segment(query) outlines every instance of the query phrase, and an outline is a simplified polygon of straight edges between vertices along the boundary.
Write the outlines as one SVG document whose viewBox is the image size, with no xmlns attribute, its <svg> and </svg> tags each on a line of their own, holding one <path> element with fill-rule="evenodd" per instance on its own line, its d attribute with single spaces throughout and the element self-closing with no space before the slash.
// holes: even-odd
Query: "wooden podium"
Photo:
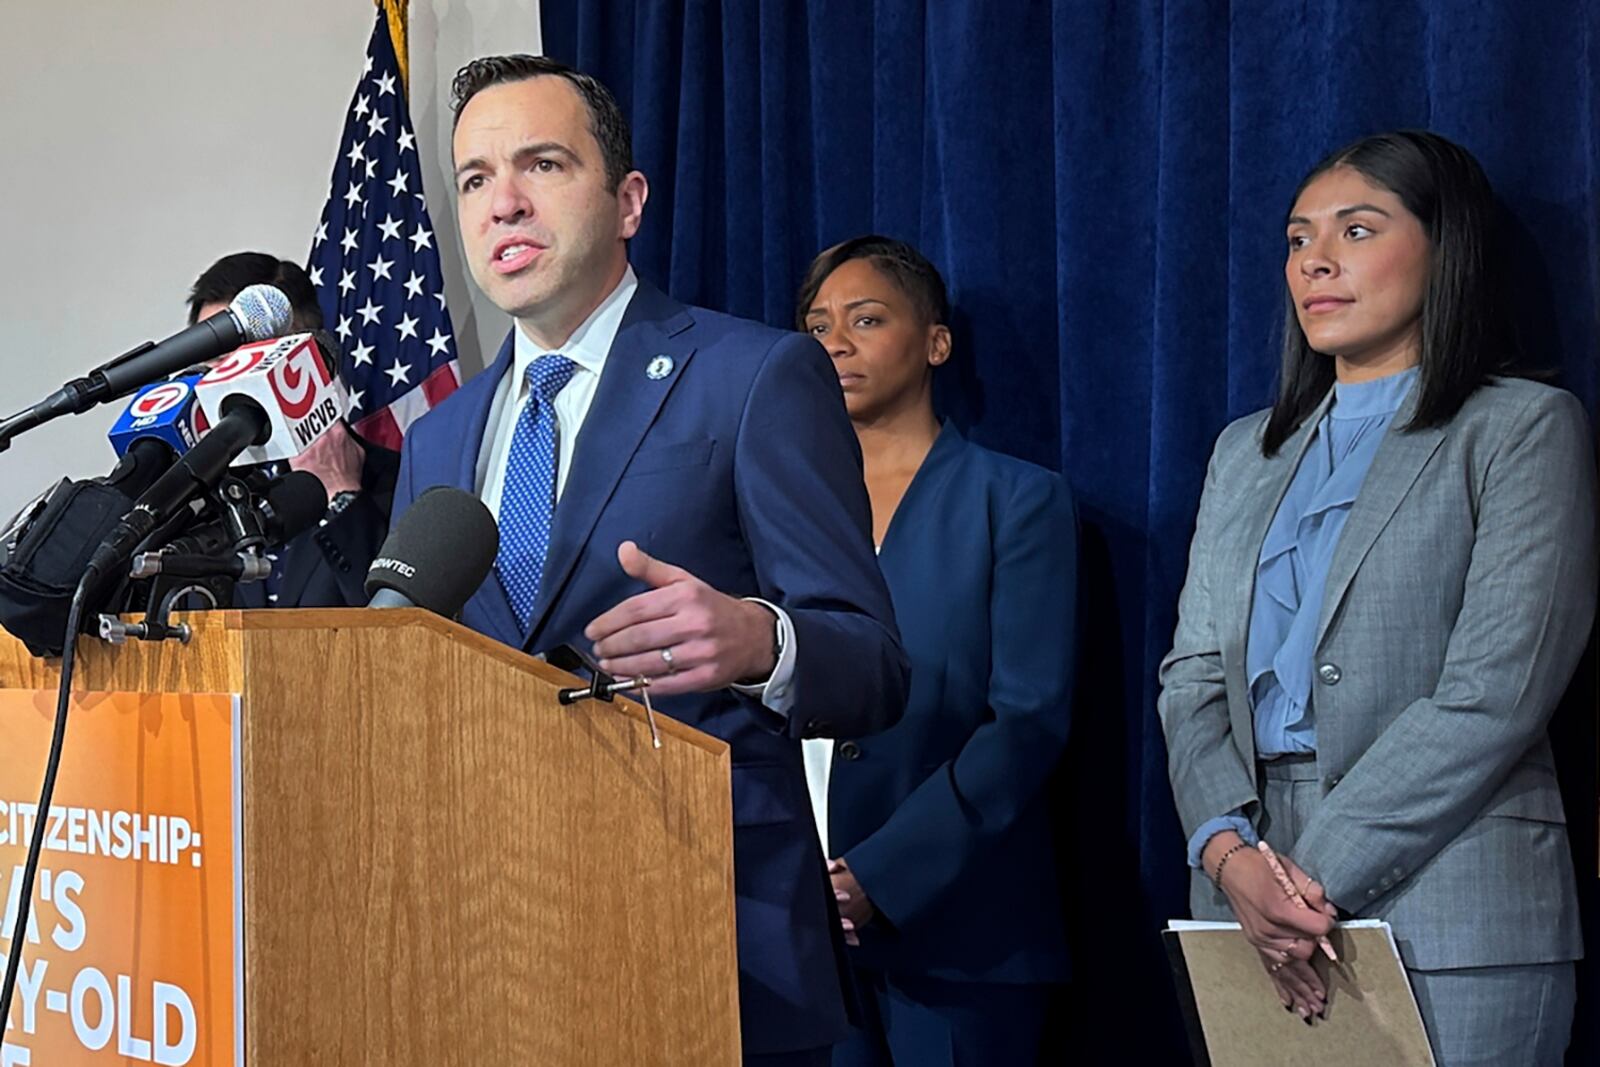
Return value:
<svg viewBox="0 0 1600 1067">
<path fill-rule="evenodd" d="M 248 1067 L 315 1064 L 738 1064 L 739 1058 L 729 754 L 726 744 L 658 714 L 661 749 L 654 749 L 643 709 L 630 701 L 558 704 L 557 690 L 579 683 L 565 673 L 426 611 L 357 609 L 224 612 L 189 616 L 193 641 L 113 645 L 81 638 L 75 693 L 234 694 L 235 930 L 243 988 L 233 993 Z M 59 662 L 38 660 L 0 633 L 0 690 L 54 689 Z M 37 748 L 34 776 L 4 785 L 7 796 L 35 798 L 45 750 Z M 74 726 L 68 721 L 62 782 L 74 761 Z"/>
</svg>

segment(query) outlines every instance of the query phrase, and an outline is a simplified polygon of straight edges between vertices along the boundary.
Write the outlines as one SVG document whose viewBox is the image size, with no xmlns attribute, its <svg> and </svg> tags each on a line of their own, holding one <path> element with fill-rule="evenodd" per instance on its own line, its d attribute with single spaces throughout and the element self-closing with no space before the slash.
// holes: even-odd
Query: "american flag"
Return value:
<svg viewBox="0 0 1600 1067">
<path fill-rule="evenodd" d="M 409 424 L 454 391 L 460 382 L 453 331 L 446 301 L 437 243 L 424 198 L 414 130 L 406 107 L 406 93 L 385 13 L 380 8 L 366 56 L 365 69 L 349 107 L 326 206 L 314 237 L 307 269 L 319 295 L 324 318 L 341 342 L 351 402 L 349 422 L 366 440 L 397 451 Z"/>
</svg>

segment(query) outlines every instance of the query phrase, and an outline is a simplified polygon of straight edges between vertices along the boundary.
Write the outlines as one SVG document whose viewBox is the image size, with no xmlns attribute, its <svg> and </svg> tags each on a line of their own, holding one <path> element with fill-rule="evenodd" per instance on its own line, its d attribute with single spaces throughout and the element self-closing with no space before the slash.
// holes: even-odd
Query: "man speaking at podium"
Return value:
<svg viewBox="0 0 1600 1067">
<path fill-rule="evenodd" d="M 540 652 L 565 643 L 593 648 L 608 673 L 649 677 L 661 710 L 731 745 L 741 1025 L 747 1064 L 822 1064 L 847 1027 L 837 916 L 806 799 L 800 741 L 805 736 L 849 737 L 882 730 L 900 717 L 908 673 L 873 550 L 858 448 L 829 359 L 813 339 L 678 303 L 634 276 L 626 255 L 649 193 L 646 178 L 632 167 L 629 129 L 610 93 L 598 81 L 540 56 L 477 59 L 459 72 L 453 85 L 455 186 L 465 254 L 477 285 L 516 321 L 492 366 L 411 427 L 405 442 L 393 518 L 431 485 L 452 485 L 477 493 L 497 516 L 501 541 L 495 569 L 461 613 L 465 624 L 516 647 Z"/>
</svg>

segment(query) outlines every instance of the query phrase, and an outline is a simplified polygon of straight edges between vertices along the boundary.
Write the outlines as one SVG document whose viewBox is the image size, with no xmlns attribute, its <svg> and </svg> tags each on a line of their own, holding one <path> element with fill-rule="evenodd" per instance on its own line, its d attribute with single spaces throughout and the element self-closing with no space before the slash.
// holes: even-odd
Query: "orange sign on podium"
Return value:
<svg viewBox="0 0 1600 1067">
<path fill-rule="evenodd" d="M 238 700 L 227 694 L 175 695 L 88 693 L 75 696 L 40 863 L 24 956 L 0 1055 L 0 1067 L 73 1064 L 147 1063 L 215 1067 L 242 1062 L 237 850 L 235 846 Z M 0 692 L 0 874 L 5 904 L 0 949 L 9 950 L 19 904 L 20 885 L 53 723 L 54 692 Z"/>
</svg>

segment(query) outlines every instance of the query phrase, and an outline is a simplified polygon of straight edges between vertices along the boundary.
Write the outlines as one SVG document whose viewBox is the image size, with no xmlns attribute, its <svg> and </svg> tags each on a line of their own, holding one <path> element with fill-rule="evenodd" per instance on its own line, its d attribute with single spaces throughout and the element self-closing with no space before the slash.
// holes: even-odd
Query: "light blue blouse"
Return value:
<svg viewBox="0 0 1600 1067">
<path fill-rule="evenodd" d="M 1369 382 L 1334 384 L 1334 401 L 1318 425 L 1265 536 L 1258 563 L 1245 657 L 1254 717 L 1255 742 L 1258 758 L 1267 759 L 1283 754 L 1316 752 L 1316 733 L 1311 698 L 1315 633 L 1330 565 L 1351 508 L 1394 417 L 1420 374 L 1416 367 Z M 1205 844 L 1218 832 L 1233 828 L 1252 846 L 1257 837 L 1242 812 L 1231 812 L 1204 823 L 1189 840 L 1189 865 L 1198 868 Z"/>
<path fill-rule="evenodd" d="M 1354 502 L 1392 420 L 1419 374 L 1417 367 L 1368 382 L 1334 385 L 1334 403 L 1319 423 L 1293 479 L 1266 533 L 1258 564 L 1246 652 L 1246 668 L 1253 708 L 1256 750 L 1259 758 L 1316 751 L 1316 733 L 1311 698 L 1315 635 L 1330 564 Z"/>
</svg>

